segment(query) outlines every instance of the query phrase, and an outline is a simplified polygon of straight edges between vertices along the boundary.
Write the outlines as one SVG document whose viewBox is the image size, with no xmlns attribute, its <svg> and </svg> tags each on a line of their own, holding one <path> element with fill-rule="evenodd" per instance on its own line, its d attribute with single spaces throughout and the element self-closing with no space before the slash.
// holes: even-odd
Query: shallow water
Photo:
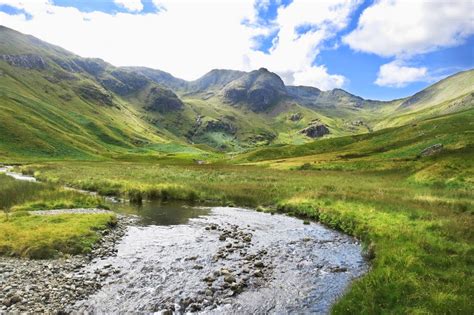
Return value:
<svg viewBox="0 0 474 315">
<path fill-rule="evenodd" d="M 95 262 L 90 268 L 91 272 L 109 265 L 121 272 L 110 277 L 107 284 L 98 292 L 87 300 L 79 303 L 74 309 L 95 312 L 128 312 L 132 311 L 153 312 L 172 309 L 178 313 L 193 310 L 209 313 L 283 313 L 298 312 L 327 313 L 334 300 L 341 295 L 351 280 L 361 275 L 367 267 L 361 255 L 361 248 L 354 239 L 316 224 L 304 225 L 301 220 L 281 215 L 273 215 L 237 208 L 214 207 L 207 209 L 207 215 L 189 219 L 186 224 L 160 226 L 160 225 L 131 226 L 118 246 L 117 256 Z M 237 245 L 241 243 L 234 239 L 219 241 L 220 230 L 205 229 L 214 223 L 222 230 L 235 228 L 239 231 L 253 234 L 251 243 L 216 261 L 215 255 L 229 243 Z M 211 286 L 203 279 L 223 268 L 228 270 L 235 276 L 236 282 L 249 277 L 242 292 L 234 292 L 226 287 L 223 277 L 218 276 Z M 263 277 L 251 277 L 256 270 L 254 259 L 247 262 L 246 258 L 255 254 L 265 266 Z M 211 296 L 205 295 L 208 288 L 216 291 Z"/>
<path fill-rule="evenodd" d="M 305 313 L 322 314 L 328 313 L 331 305 L 344 291 L 352 280 L 366 272 L 368 267 L 361 254 L 361 247 L 355 239 L 315 223 L 304 225 L 302 220 L 282 215 L 272 215 L 244 209 L 225 207 L 195 207 L 174 202 L 145 202 L 140 206 L 109 201 L 109 205 L 115 212 L 138 215 L 140 219 L 138 225 L 128 227 L 127 233 L 118 245 L 116 256 L 94 261 L 87 269 L 91 274 L 112 270 L 105 284 L 97 293 L 71 307 L 69 311 L 85 311 L 97 313 L 139 312 L 150 313 L 170 310 L 176 313 L 197 312 L 216 314 L 293 313 Z M 19 180 L 36 181 L 33 177 L 14 173 L 7 167 L 0 171 Z"/>
<path fill-rule="evenodd" d="M 211 209 L 204 207 L 196 207 L 180 202 L 173 202 L 175 201 L 166 202 L 155 200 L 153 201 L 145 201 L 141 204 L 137 205 L 131 204 L 127 202 L 119 202 L 109 201 L 107 204 L 110 208 L 119 213 L 124 214 L 129 214 L 138 215 L 140 218 L 140 224 L 145 225 L 175 225 L 188 223 L 189 219 L 209 214 Z"/>
<path fill-rule="evenodd" d="M 2 173 L 6 174 L 6 175 L 18 180 L 31 182 L 35 182 L 38 180 L 32 176 L 24 175 L 20 173 L 12 172 L 11 171 L 12 167 L 8 166 L 3 166 L 5 167 L 0 167 L 0 173 Z"/>
</svg>

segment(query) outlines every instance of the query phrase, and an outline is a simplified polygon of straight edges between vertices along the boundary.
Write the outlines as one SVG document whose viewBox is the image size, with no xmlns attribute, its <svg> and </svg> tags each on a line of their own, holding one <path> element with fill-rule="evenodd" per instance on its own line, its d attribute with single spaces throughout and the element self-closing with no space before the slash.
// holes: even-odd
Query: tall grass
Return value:
<svg viewBox="0 0 474 315">
<path fill-rule="evenodd" d="M 73 191 L 64 189 L 57 185 L 49 183 L 40 183 L 28 182 L 16 180 L 3 174 L 0 174 L 0 209 L 7 211 L 37 210 L 71 208 L 80 208 L 105 207 L 101 197 L 87 195 Z"/>
<path fill-rule="evenodd" d="M 410 161 L 402 161 L 397 165 L 406 167 L 390 167 L 378 169 L 363 167 L 359 170 L 282 170 L 254 166 L 218 165 L 160 165 L 155 163 L 112 162 L 93 163 L 85 162 L 44 164 L 24 167 L 26 171 L 36 170 L 43 180 L 69 184 L 84 188 L 91 183 L 106 185 L 105 192 L 113 188 L 114 193 L 135 198 L 153 198 L 184 199 L 192 193 L 198 200 L 214 200 L 224 204 L 255 206 L 270 211 L 274 209 L 318 220 L 331 227 L 355 236 L 361 239 L 372 262 L 372 267 L 368 275 L 355 282 L 345 296 L 340 299 L 333 309 L 335 314 L 379 314 L 384 313 L 407 314 L 451 313 L 462 314 L 471 314 L 473 309 L 474 277 L 474 220 L 473 216 L 474 194 L 469 181 L 459 182 L 456 186 L 432 184 L 428 181 L 412 181 L 413 174 L 418 168 Z"/>
</svg>

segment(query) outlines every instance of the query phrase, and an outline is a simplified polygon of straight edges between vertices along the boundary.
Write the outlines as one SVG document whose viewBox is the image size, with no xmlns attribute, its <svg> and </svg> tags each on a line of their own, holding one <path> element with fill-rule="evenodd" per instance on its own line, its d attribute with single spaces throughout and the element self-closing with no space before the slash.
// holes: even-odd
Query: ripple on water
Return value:
<svg viewBox="0 0 474 315">
<path fill-rule="evenodd" d="M 354 239 L 317 224 L 303 225 L 301 220 L 281 215 L 272 215 L 237 208 L 216 207 L 208 209 L 197 218 L 187 218 L 187 223 L 167 226 L 161 225 L 131 226 L 118 246 L 117 256 L 98 261 L 89 267 L 90 273 L 109 265 L 121 271 L 109 277 L 108 282 L 94 295 L 74 306 L 76 310 L 86 310 L 94 312 L 127 312 L 134 311 L 153 312 L 165 309 L 173 309 L 178 312 L 193 310 L 199 310 L 209 313 L 285 313 L 297 311 L 301 312 L 326 313 L 336 298 L 341 295 L 351 280 L 365 272 L 367 268 L 361 254 L 361 248 Z M 257 260 L 265 266 L 261 275 L 254 275 L 258 271 Z M 229 288 L 229 283 L 235 287 L 237 283 L 245 283 L 241 289 Z M 243 241 L 245 235 L 251 235 L 251 242 Z M 223 234 L 227 235 L 226 241 L 218 241 Z M 225 280 L 228 271 L 235 279 L 227 277 L 228 284 Z M 214 279 L 209 282 L 202 280 L 209 276 Z M 230 236 L 240 234 L 238 240 Z M 218 228 L 209 229 L 213 225 Z M 225 231 L 234 231 L 229 234 Z"/>
</svg>

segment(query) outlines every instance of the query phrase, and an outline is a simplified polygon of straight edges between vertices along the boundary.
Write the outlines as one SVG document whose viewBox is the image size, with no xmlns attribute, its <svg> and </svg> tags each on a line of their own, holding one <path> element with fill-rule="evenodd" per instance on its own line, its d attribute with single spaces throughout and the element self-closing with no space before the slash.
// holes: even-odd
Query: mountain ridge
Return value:
<svg viewBox="0 0 474 315">
<path fill-rule="evenodd" d="M 186 81 L 175 77 L 169 73 L 144 67 L 116 67 L 99 58 L 85 58 L 31 36 L 3 27 L 0 31 L 0 97 L 3 109 L 2 120 L 9 121 L 8 127 L 0 128 L 0 135 L 9 135 L 12 140 L 4 140 L 3 148 L 13 147 L 14 139 L 22 139 L 27 143 L 28 139 L 42 137 L 49 140 L 37 143 L 42 152 L 52 152 L 62 145 L 70 150 L 83 147 L 85 156 L 103 155 L 103 149 L 110 154 L 127 150 L 160 153 L 158 143 L 176 143 L 179 150 L 196 152 L 195 145 L 206 146 L 209 150 L 239 151 L 270 144 L 303 144 L 321 137 L 335 137 L 358 134 L 414 122 L 420 119 L 458 110 L 472 106 L 472 85 L 474 78 L 473 69 L 445 79 L 410 97 L 391 101 L 366 100 L 341 89 L 322 91 L 318 88 L 303 86 L 286 86 L 278 75 L 262 68 L 248 72 L 224 69 L 213 69 L 195 81 Z M 22 130 L 15 130 L 12 121 L 32 123 Z M 55 134 L 60 131 L 74 134 L 65 138 L 59 135 L 49 139 L 49 133 Z M 57 121 L 63 121 L 59 129 Z M 44 131 L 47 126 L 51 131 Z"/>
</svg>

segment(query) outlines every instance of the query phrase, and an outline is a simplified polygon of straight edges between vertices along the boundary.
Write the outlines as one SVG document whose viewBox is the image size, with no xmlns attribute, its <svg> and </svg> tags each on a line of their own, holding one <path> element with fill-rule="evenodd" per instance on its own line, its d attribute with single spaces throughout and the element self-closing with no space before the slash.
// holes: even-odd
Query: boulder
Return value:
<svg viewBox="0 0 474 315">
<path fill-rule="evenodd" d="M 321 123 L 314 123 L 299 132 L 311 138 L 315 138 L 324 136 L 325 135 L 330 133 L 329 129 L 323 124 Z"/>
<path fill-rule="evenodd" d="M 443 144 L 439 143 L 428 147 L 421 151 L 420 155 L 423 156 L 431 156 L 440 153 L 443 149 Z"/>
<path fill-rule="evenodd" d="M 294 122 L 301 120 L 303 116 L 301 113 L 295 113 L 291 114 L 291 115 L 289 119 Z"/>
</svg>

